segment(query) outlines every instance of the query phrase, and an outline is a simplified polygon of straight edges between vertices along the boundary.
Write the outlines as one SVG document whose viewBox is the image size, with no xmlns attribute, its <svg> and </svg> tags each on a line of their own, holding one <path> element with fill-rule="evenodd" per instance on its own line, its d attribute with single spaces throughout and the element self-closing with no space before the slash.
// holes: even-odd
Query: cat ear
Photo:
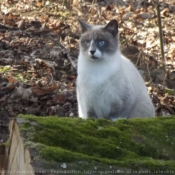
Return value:
<svg viewBox="0 0 175 175">
<path fill-rule="evenodd" d="M 91 25 L 86 23 L 82 20 L 78 18 L 77 19 L 81 27 L 81 32 L 83 33 L 92 28 L 92 26 Z"/>
<path fill-rule="evenodd" d="M 102 30 L 107 31 L 113 35 L 113 36 L 117 36 L 118 32 L 118 24 L 117 20 L 111 20 L 104 28 L 104 29 Z"/>
</svg>

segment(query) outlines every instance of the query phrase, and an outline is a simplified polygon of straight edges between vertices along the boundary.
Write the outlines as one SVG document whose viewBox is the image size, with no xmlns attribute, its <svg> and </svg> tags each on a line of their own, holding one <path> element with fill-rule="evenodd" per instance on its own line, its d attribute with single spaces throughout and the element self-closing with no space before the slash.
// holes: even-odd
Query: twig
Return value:
<svg viewBox="0 0 175 175">
<path fill-rule="evenodd" d="M 147 70 L 149 77 L 150 80 L 148 81 L 152 83 L 153 81 L 152 80 L 151 73 L 150 72 L 148 63 L 146 63 Z"/>
<path fill-rule="evenodd" d="M 8 25 L 1 23 L 0 24 L 0 28 L 2 28 L 12 30 L 18 30 L 18 28 L 16 27 L 12 27 Z"/>
<path fill-rule="evenodd" d="M 97 0 L 93 0 L 92 2 L 92 6 L 93 5 L 97 3 Z"/>
<path fill-rule="evenodd" d="M 174 89 L 170 89 L 165 86 L 164 86 L 160 84 L 154 84 L 154 87 L 158 88 L 159 89 L 160 89 L 166 93 L 168 93 L 170 95 L 175 95 L 175 90 Z"/>
<path fill-rule="evenodd" d="M 72 65 L 73 68 L 76 69 L 76 66 L 70 55 L 70 54 L 67 50 L 66 48 L 66 51 L 67 57 Z"/>
<path fill-rule="evenodd" d="M 73 68 L 76 69 L 76 66 L 74 62 L 71 57 L 69 52 L 68 49 L 65 48 L 61 43 L 56 40 L 55 40 L 50 36 L 47 37 L 51 40 L 56 44 L 66 51 L 67 58 L 68 58 Z"/>
<path fill-rule="evenodd" d="M 166 73 L 166 63 L 164 53 L 164 43 L 163 38 L 162 25 L 161 21 L 160 8 L 159 9 L 160 5 L 159 0 L 157 0 L 157 8 L 156 6 L 157 10 L 158 22 L 159 30 L 160 44 L 161 49 L 161 53 L 163 65 L 164 70 Z"/>
</svg>

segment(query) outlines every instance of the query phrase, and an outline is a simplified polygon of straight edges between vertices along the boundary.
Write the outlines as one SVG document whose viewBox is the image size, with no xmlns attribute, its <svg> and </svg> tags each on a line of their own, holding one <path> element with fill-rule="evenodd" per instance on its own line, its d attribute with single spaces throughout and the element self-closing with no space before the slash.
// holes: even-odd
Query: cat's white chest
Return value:
<svg viewBox="0 0 175 175">
<path fill-rule="evenodd" d="M 86 58 L 85 58 L 80 54 L 78 62 L 78 68 L 77 89 L 77 93 L 78 101 L 79 115 L 81 118 L 85 118 L 85 119 L 91 116 L 87 116 L 89 111 L 93 111 L 96 115 L 104 118 L 104 117 L 109 115 L 111 109 L 109 105 L 112 100 L 113 96 L 111 92 L 113 92 L 114 87 L 112 87 L 110 78 L 112 75 L 117 73 L 118 66 L 116 56 L 114 61 L 113 62 L 111 57 L 111 62 L 109 61 L 101 60 L 97 62 L 95 62 L 91 61 Z M 119 60 L 118 65 L 120 62 Z"/>
<path fill-rule="evenodd" d="M 93 110 L 93 112 L 99 116 L 104 117 L 108 115 L 110 111 L 110 108 L 108 104 L 108 106 L 106 105 L 105 107 L 105 103 L 107 104 L 109 103 L 105 91 L 108 92 L 106 88 L 106 87 L 103 86 L 104 84 L 102 80 L 98 80 L 98 77 L 94 78 L 90 76 L 88 77 L 79 76 L 77 81 L 78 87 L 77 92 L 79 104 L 79 117 L 83 118 L 87 119 L 86 118 L 90 117 L 88 113 Z"/>
</svg>

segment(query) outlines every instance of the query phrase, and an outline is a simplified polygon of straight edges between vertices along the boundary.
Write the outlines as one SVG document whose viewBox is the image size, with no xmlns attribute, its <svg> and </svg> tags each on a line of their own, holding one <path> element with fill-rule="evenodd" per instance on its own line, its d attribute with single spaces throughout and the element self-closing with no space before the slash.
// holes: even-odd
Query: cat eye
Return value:
<svg viewBox="0 0 175 175">
<path fill-rule="evenodd" d="M 89 46 L 90 42 L 91 41 L 86 40 L 82 42 L 87 46 Z"/>
<path fill-rule="evenodd" d="M 105 41 L 100 41 L 98 42 L 99 46 L 103 46 L 105 43 Z"/>
</svg>

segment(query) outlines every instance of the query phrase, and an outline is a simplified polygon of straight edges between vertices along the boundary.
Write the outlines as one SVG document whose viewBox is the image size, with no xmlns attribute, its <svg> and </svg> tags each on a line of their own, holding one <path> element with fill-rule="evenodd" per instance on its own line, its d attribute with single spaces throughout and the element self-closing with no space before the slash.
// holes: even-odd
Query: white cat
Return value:
<svg viewBox="0 0 175 175">
<path fill-rule="evenodd" d="M 78 60 L 78 68 L 77 89 L 77 93 L 78 107 L 79 117 L 86 119 L 91 117 L 94 118 L 104 118 L 114 120 L 121 118 L 146 117 L 155 117 L 155 112 L 154 107 L 148 94 L 146 87 L 142 78 L 135 66 L 126 58 L 122 55 L 119 48 L 118 33 L 118 22 L 115 20 L 110 21 L 106 26 L 99 26 L 101 25 L 94 26 L 86 23 L 78 18 L 78 20 L 81 26 L 82 32 L 80 39 L 80 50 Z"/>
</svg>

